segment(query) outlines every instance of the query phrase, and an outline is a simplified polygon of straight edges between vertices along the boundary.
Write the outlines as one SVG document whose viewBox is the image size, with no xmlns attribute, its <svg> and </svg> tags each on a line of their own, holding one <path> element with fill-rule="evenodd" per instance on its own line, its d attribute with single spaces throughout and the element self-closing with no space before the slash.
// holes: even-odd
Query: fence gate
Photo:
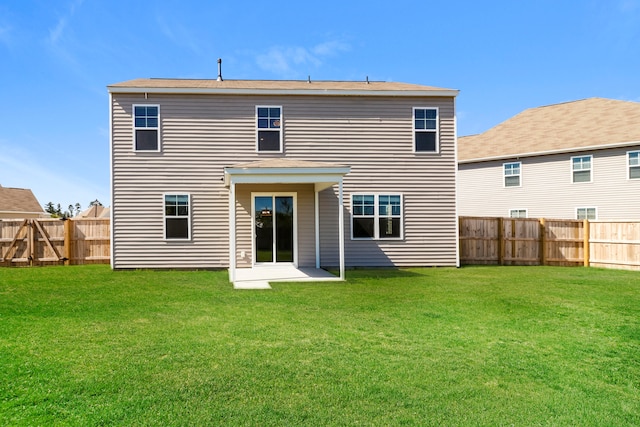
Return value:
<svg viewBox="0 0 640 427">
<path fill-rule="evenodd" d="M 21 221 L 4 222 L 0 239 L 0 260 L 2 265 L 42 265 L 42 263 L 63 262 L 68 259 L 60 254 L 64 241 L 64 223 L 60 221 L 53 223 L 54 227 L 50 227 L 51 221 L 48 221 L 49 232 L 43 227 L 42 222 L 36 219 L 25 219 Z M 56 232 L 54 236 L 49 235 L 51 231 Z M 8 246 L 4 246 L 8 241 Z"/>
</svg>

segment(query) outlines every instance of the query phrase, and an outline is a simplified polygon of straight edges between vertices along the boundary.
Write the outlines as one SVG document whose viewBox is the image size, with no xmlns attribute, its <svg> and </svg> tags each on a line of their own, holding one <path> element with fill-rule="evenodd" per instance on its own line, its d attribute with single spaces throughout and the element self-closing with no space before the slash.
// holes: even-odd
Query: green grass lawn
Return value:
<svg viewBox="0 0 640 427">
<path fill-rule="evenodd" d="M 532 267 L 470 267 L 459 269 L 347 270 L 348 283 L 276 283 L 270 291 L 233 291 L 225 272 L 112 271 L 105 265 L 22 269 L 0 269 L 0 425 L 85 426 L 99 425 L 158 426 L 416 425 L 619 426 L 640 425 L 640 272 L 574 268 Z"/>
</svg>

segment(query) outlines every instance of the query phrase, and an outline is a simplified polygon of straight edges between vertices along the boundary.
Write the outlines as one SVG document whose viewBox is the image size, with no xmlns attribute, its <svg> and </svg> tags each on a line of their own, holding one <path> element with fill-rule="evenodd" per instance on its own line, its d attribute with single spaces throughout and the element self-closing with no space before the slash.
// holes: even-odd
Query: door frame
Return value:
<svg viewBox="0 0 640 427">
<path fill-rule="evenodd" d="M 297 268 L 298 266 L 298 221 L 297 198 L 297 192 L 251 192 L 251 260 L 252 266 L 287 265 L 292 265 Z M 255 197 L 265 197 L 265 196 L 273 198 L 275 207 L 275 197 L 292 197 L 293 203 L 293 262 L 277 262 L 275 259 L 276 248 L 275 250 L 276 243 L 275 232 L 276 228 L 274 222 L 274 236 L 273 243 L 274 247 L 273 254 L 273 261 L 269 262 L 256 262 L 256 234 L 255 229 L 256 225 L 255 220 Z"/>
</svg>

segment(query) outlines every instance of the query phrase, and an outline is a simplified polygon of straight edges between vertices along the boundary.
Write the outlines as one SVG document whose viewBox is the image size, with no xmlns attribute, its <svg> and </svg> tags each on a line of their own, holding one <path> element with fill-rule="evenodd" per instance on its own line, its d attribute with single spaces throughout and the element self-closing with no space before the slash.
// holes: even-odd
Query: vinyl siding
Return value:
<svg viewBox="0 0 640 427">
<path fill-rule="evenodd" d="M 223 168 L 236 164 L 277 157 L 351 165 L 351 172 L 344 177 L 345 254 L 347 266 L 456 266 L 455 157 L 454 100 L 443 97 L 256 96 L 176 95 L 132 95 L 112 94 L 113 264 L 115 268 L 226 268 L 228 264 L 228 189 L 223 186 Z M 404 194 L 404 239 L 400 241 L 351 241 L 350 193 L 367 191 Z M 170 242 L 163 239 L 163 192 L 182 192 L 191 194 L 192 239 L 188 242 Z M 160 104 L 161 153 L 137 153 L 133 151 L 132 104 Z M 284 153 L 256 153 L 255 105 L 282 105 L 284 141 Z M 326 266 L 338 265 L 337 186 L 320 192 L 321 265 Z M 413 107 L 438 107 L 440 116 L 440 154 L 413 153 Z M 315 265 L 315 251 L 312 185 L 298 189 L 299 265 Z M 251 264 L 250 193 L 257 188 L 237 188 L 237 251 L 245 251 L 245 259 L 238 258 L 238 266 Z M 285 191 L 286 186 L 274 186 L 274 191 Z"/>
<path fill-rule="evenodd" d="M 460 165 L 458 177 L 459 214 L 470 216 L 508 216 L 510 209 L 528 209 L 528 217 L 565 218 L 576 218 L 576 207 L 597 207 L 598 219 L 614 220 L 640 220 L 640 199 L 635 195 L 640 194 L 640 179 L 628 180 L 627 151 L 640 150 L 640 146 L 522 158 L 517 160 L 521 162 L 521 187 L 504 188 L 502 168 L 503 163 L 516 160 L 495 161 Z M 572 183 L 571 156 L 592 155 L 592 183 Z"/>
</svg>

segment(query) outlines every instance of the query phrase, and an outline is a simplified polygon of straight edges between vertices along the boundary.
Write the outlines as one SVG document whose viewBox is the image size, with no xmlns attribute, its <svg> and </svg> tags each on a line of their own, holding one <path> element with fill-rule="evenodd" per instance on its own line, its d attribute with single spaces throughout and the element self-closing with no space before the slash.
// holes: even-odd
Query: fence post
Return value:
<svg viewBox="0 0 640 427">
<path fill-rule="evenodd" d="M 539 220 L 540 226 L 540 252 L 541 264 L 542 266 L 546 265 L 547 252 L 546 243 L 546 225 L 545 220 L 546 219 L 542 218 Z"/>
<path fill-rule="evenodd" d="M 35 239 L 35 235 L 33 223 L 32 219 L 28 220 L 27 238 L 28 242 L 27 243 L 27 249 L 29 266 L 33 266 L 33 264 L 37 250 L 35 247 L 36 240 Z"/>
<path fill-rule="evenodd" d="M 71 218 L 64 221 L 64 265 L 70 265 L 71 261 L 72 251 L 72 227 L 73 227 Z"/>
<path fill-rule="evenodd" d="M 505 250 L 504 231 L 504 221 L 502 217 L 501 217 L 499 218 L 498 219 L 498 237 L 499 265 L 504 265 Z"/>
<path fill-rule="evenodd" d="M 590 267 L 590 227 L 588 219 L 583 219 L 583 232 L 584 240 L 583 244 L 584 262 L 585 267 Z"/>
</svg>

